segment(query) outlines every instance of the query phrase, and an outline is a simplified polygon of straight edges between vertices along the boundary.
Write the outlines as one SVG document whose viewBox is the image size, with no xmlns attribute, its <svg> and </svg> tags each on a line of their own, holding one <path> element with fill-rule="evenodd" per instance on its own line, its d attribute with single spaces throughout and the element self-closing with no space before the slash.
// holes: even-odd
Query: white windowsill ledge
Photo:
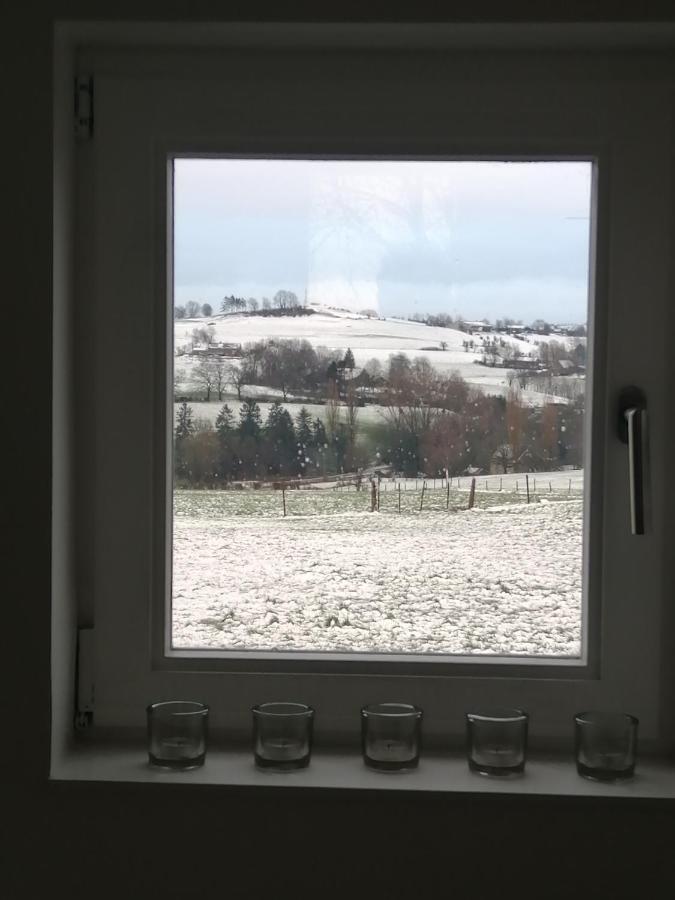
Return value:
<svg viewBox="0 0 675 900">
<path fill-rule="evenodd" d="M 578 776 L 573 762 L 567 757 L 536 757 L 529 759 L 524 776 L 503 779 L 478 775 L 470 772 L 463 756 L 424 755 L 416 771 L 404 773 L 381 773 L 367 769 L 358 754 L 314 752 L 308 769 L 284 773 L 258 770 L 253 764 L 251 752 L 210 749 L 204 767 L 186 772 L 170 772 L 149 767 L 145 747 L 88 745 L 74 750 L 54 766 L 51 777 L 53 781 L 207 785 L 235 787 L 407 791 L 433 793 L 503 794 L 521 796 L 549 796 L 640 799 L 675 799 L 675 762 L 651 759 L 639 760 L 634 779 L 621 783 L 599 783 Z"/>
</svg>

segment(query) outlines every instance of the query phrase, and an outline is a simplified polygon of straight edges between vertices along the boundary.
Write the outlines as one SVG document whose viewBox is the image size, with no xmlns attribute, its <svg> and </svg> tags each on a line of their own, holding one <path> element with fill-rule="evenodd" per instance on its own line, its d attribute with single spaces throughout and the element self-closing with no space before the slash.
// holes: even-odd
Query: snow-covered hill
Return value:
<svg viewBox="0 0 675 900">
<path fill-rule="evenodd" d="M 209 318 L 183 319 L 175 321 L 175 349 L 191 347 L 191 334 L 195 328 L 211 327 L 218 342 L 242 344 L 267 338 L 308 340 L 313 346 L 339 350 L 351 348 L 357 366 L 362 366 L 375 357 L 386 367 L 390 354 L 405 352 L 409 357 L 424 356 L 441 373 L 457 371 L 466 381 L 487 393 L 502 394 L 508 390 L 507 369 L 487 367 L 479 363 L 482 357 L 482 336 L 477 333 L 471 334 L 454 329 L 427 325 L 396 318 L 375 318 L 352 312 L 317 306 L 313 315 L 293 317 L 268 317 L 240 314 L 215 315 Z M 525 339 L 518 339 L 507 333 L 490 333 L 486 339 L 500 338 L 517 348 L 525 358 L 536 352 L 536 341 L 556 340 L 574 345 L 579 339 L 553 335 L 549 337 L 530 335 Z M 546 402 L 547 395 L 526 391 L 523 399 L 535 404 Z M 177 363 L 177 367 L 189 370 L 192 361 L 184 355 Z M 473 348 L 467 349 L 466 340 L 474 340 Z"/>
</svg>

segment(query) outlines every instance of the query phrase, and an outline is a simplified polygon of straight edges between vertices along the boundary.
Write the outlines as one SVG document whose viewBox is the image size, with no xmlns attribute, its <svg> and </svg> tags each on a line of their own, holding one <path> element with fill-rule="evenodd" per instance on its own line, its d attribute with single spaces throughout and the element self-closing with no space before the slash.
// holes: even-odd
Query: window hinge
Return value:
<svg viewBox="0 0 675 900">
<path fill-rule="evenodd" d="M 75 723 L 75 727 L 80 730 L 88 728 L 93 724 L 95 693 L 94 670 L 94 628 L 79 628 L 78 632 L 77 647 L 77 689 Z"/>
<path fill-rule="evenodd" d="M 77 75 L 75 79 L 75 90 L 74 94 L 75 110 L 75 136 L 80 140 L 89 140 L 93 134 L 94 116 L 93 93 L 93 77 L 88 75 Z"/>
</svg>

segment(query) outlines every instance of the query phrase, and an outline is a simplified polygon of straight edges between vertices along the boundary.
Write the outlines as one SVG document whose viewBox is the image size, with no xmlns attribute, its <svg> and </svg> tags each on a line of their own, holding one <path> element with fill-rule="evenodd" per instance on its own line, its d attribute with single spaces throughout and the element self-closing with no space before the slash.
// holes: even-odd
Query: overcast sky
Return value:
<svg viewBox="0 0 675 900">
<path fill-rule="evenodd" d="M 529 322 L 538 317 L 555 322 L 586 322 L 587 314 L 591 163 L 547 163 L 259 160 L 193 159 L 175 162 L 175 302 L 209 302 L 218 312 L 223 295 L 272 298 L 278 289 L 292 290 L 303 300 L 359 310 L 374 309 L 384 316 L 445 311 L 469 319 L 509 317 Z"/>
</svg>

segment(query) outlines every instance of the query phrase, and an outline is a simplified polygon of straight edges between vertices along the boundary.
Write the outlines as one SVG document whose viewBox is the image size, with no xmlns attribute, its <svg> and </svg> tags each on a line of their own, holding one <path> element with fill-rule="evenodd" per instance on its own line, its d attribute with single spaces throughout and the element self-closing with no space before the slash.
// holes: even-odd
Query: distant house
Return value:
<svg viewBox="0 0 675 900">
<path fill-rule="evenodd" d="M 510 368 L 522 370 L 534 371 L 541 368 L 541 363 L 537 360 L 529 358 L 510 358 L 504 360 L 503 365 Z"/>
<path fill-rule="evenodd" d="M 373 380 L 366 369 L 357 370 L 355 369 L 351 372 L 357 372 L 350 377 L 344 376 L 345 384 L 355 387 L 353 388 L 370 387 Z"/>
<path fill-rule="evenodd" d="M 241 357 L 242 349 L 240 344 L 221 342 L 211 344 L 206 346 L 194 347 L 190 353 L 191 356 L 204 357 L 214 357 L 237 358 Z"/>
<path fill-rule="evenodd" d="M 464 321 L 462 324 L 462 330 L 473 332 L 490 332 L 494 330 L 494 326 L 489 323 L 481 321 Z"/>
<path fill-rule="evenodd" d="M 585 366 L 580 366 L 572 360 L 565 359 L 557 361 L 558 374 L 566 376 L 585 372 Z"/>
</svg>

